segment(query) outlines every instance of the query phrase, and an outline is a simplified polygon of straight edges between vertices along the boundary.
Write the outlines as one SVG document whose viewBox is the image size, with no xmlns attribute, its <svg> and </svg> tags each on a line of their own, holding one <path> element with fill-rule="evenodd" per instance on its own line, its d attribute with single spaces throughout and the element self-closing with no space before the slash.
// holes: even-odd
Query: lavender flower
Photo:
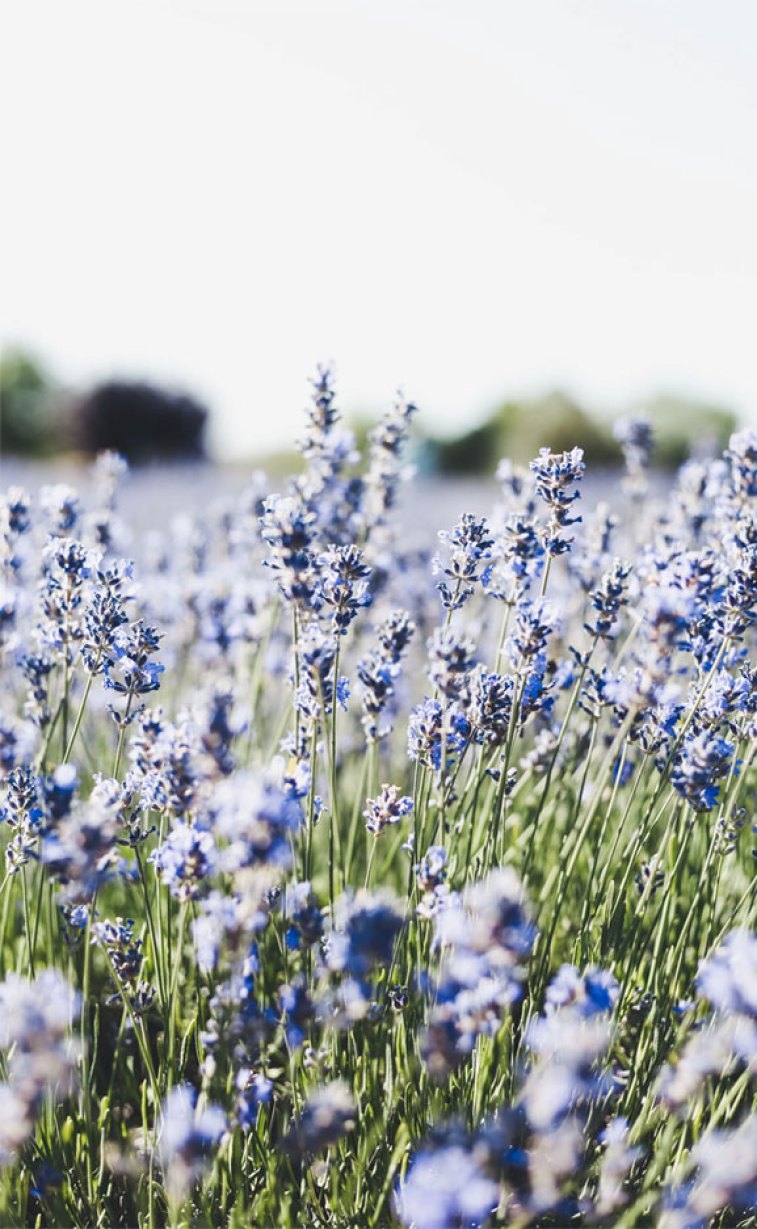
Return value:
<svg viewBox="0 0 757 1229">
<path fill-rule="evenodd" d="M 717 802 L 719 789 L 717 781 L 727 775 L 731 765 L 734 748 L 726 739 L 714 737 L 709 733 L 704 732 L 686 737 L 671 769 L 670 780 L 677 792 L 698 812 L 710 811 Z"/>
<path fill-rule="evenodd" d="M 547 447 L 540 449 L 538 458 L 529 464 L 533 474 L 536 492 L 547 505 L 550 515 L 545 537 L 545 546 L 548 555 L 553 556 L 569 551 L 572 540 L 560 532 L 564 527 L 579 522 L 582 518 L 569 515 L 572 505 L 579 497 L 579 491 L 570 492 L 569 488 L 582 478 L 585 467 L 583 460 L 583 451 L 580 447 L 561 454 L 552 454 Z"/>
<path fill-rule="evenodd" d="M 335 1080 L 309 1094 L 300 1117 L 294 1125 L 286 1141 L 289 1150 L 301 1155 L 319 1152 L 331 1146 L 356 1127 L 357 1109 L 350 1089 L 344 1081 Z"/>
<path fill-rule="evenodd" d="M 212 1151 L 217 1148 L 227 1127 L 226 1115 L 217 1105 L 204 1105 L 190 1086 L 180 1085 L 170 1090 L 163 1104 L 158 1135 L 158 1154 L 165 1177 L 166 1188 L 170 1201 L 179 1202 L 187 1196 L 193 1184 L 201 1178 L 207 1167 Z"/>
<path fill-rule="evenodd" d="M 150 855 L 149 860 L 155 867 L 157 875 L 176 899 L 183 902 L 194 899 L 201 891 L 214 872 L 218 859 L 215 843 L 210 833 L 179 822 L 171 831 L 165 841 Z"/>
<path fill-rule="evenodd" d="M 408 754 L 411 760 L 416 760 L 436 772 L 441 771 L 443 766 L 448 770 L 467 747 L 469 724 L 464 712 L 452 703 L 445 711 L 438 700 L 426 698 L 423 702 L 416 706 L 411 713 L 408 725 Z"/>
<path fill-rule="evenodd" d="M 416 1155 L 405 1178 L 395 1193 L 395 1212 L 402 1224 L 411 1229 L 477 1229 L 496 1208 L 499 1200 L 499 1185 L 483 1172 L 473 1153 L 455 1144 L 437 1149 L 425 1148 Z"/>
<path fill-rule="evenodd" d="M 395 785 L 383 784 L 378 798 L 368 800 L 368 807 L 362 814 L 366 820 L 366 829 L 378 838 L 387 826 L 397 824 L 405 815 L 409 814 L 413 807 L 413 799 L 407 796 L 400 796 L 399 787 Z"/>
<path fill-rule="evenodd" d="M 333 630 L 335 635 L 343 636 L 361 608 L 370 605 L 372 598 L 365 578 L 370 575 L 370 569 L 363 563 L 361 550 L 355 546 L 333 546 L 318 557 L 318 583 L 320 596 L 324 604 L 333 609 Z"/>
<path fill-rule="evenodd" d="M 489 529 L 485 518 L 478 518 L 466 512 L 452 532 L 439 531 L 439 539 L 448 546 L 449 556 L 446 564 L 439 555 L 433 561 L 434 572 L 441 572 L 453 582 L 453 587 L 442 581 L 437 586 L 445 609 L 453 611 L 462 607 L 474 591 L 474 584 L 480 582 L 485 588 L 491 572 L 490 566 L 480 566 L 491 560 L 494 540 L 489 534 Z"/>
</svg>

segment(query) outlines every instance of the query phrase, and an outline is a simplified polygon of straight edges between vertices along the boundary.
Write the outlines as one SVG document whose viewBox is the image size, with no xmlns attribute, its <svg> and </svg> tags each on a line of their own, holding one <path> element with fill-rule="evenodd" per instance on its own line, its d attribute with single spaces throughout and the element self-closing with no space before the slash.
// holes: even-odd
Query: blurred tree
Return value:
<svg viewBox="0 0 757 1229">
<path fill-rule="evenodd" d="M 12 347 L 5 350 L 0 357 L 0 452 L 30 456 L 44 456 L 54 452 L 56 445 L 55 420 L 53 409 L 56 389 L 54 383 L 36 358 L 21 348 Z"/>
<path fill-rule="evenodd" d="M 202 460 L 206 456 L 204 438 L 208 410 L 192 397 L 140 382 L 111 381 L 97 387 L 80 401 L 74 412 L 75 432 L 80 448 L 91 453 L 111 449 L 121 453 L 132 463 L 142 463 L 154 460 Z"/>
<path fill-rule="evenodd" d="M 646 416 L 652 425 L 654 442 L 653 463 L 665 468 L 676 468 L 691 456 L 710 456 L 718 454 L 727 446 L 731 434 L 738 429 L 738 417 L 725 407 L 673 394 L 661 394 L 635 407 L 634 412 Z"/>
<path fill-rule="evenodd" d="M 541 447 L 547 446 L 554 452 L 562 452 L 577 446 L 583 447 L 588 462 L 595 465 L 612 465 L 620 463 L 621 453 L 608 427 L 592 417 L 567 395 L 560 392 L 554 392 L 532 400 L 507 402 L 493 412 L 480 426 L 456 438 L 433 441 L 437 469 L 442 473 L 493 474 L 500 459 L 506 456 L 517 462 L 526 463 L 535 457 Z"/>
</svg>

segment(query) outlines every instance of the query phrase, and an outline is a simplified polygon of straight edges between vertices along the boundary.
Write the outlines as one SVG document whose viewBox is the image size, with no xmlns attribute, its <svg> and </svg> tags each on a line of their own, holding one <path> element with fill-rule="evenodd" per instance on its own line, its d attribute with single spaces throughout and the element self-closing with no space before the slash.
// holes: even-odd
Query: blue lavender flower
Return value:
<svg viewBox="0 0 757 1229">
<path fill-rule="evenodd" d="M 104 667 L 105 677 L 105 687 L 129 698 L 153 692 L 160 687 L 160 676 L 164 670 L 164 666 L 149 659 L 157 651 L 161 637 L 155 628 L 145 625 L 141 619 L 125 627 L 120 627 L 115 631 Z"/>
<path fill-rule="evenodd" d="M 728 934 L 719 948 L 709 957 L 701 962 L 696 980 L 699 994 L 708 1000 L 720 1012 L 736 1012 L 750 1017 L 757 1023 L 757 936 L 744 929 L 735 929 Z"/>
<path fill-rule="evenodd" d="M 227 1127 L 226 1116 L 219 1106 L 199 1102 L 195 1090 L 188 1085 L 181 1085 L 171 1089 L 162 1106 L 158 1139 L 158 1154 L 165 1178 L 166 1189 L 171 1201 L 178 1202 L 185 1198 L 192 1186 L 203 1174 Z"/>
<path fill-rule="evenodd" d="M 80 512 L 80 502 L 78 494 L 73 488 L 65 484 L 44 485 L 40 490 L 39 497 L 41 507 L 48 519 L 48 523 L 51 533 L 60 536 L 67 534 L 76 527 Z"/>
<path fill-rule="evenodd" d="M 288 601 L 302 604 L 311 608 L 316 604 L 313 570 L 316 514 L 311 510 L 296 496 L 274 495 L 265 501 L 263 514 L 260 521 L 262 538 L 271 549 L 265 564 L 276 572 L 280 590 Z"/>
<path fill-rule="evenodd" d="M 287 1149 L 299 1155 L 317 1153 L 332 1145 L 355 1128 L 357 1111 L 354 1099 L 348 1086 L 343 1080 L 335 1080 L 311 1092 L 306 1100 L 302 1113 L 293 1126 L 286 1140 Z"/>
<path fill-rule="evenodd" d="M 270 1103 L 273 1093 L 273 1082 L 260 1072 L 254 1072 L 245 1066 L 236 1073 L 235 1082 L 237 1093 L 235 1105 L 235 1118 L 242 1130 L 247 1131 L 256 1125 L 263 1106 Z"/>
<path fill-rule="evenodd" d="M 444 1147 L 423 1149 L 414 1158 L 406 1176 L 395 1192 L 394 1210 L 401 1223 L 411 1229 L 477 1229 L 496 1208 L 499 1200 L 499 1185 L 485 1174 L 471 1152 L 456 1144 Z"/>
<path fill-rule="evenodd" d="M 395 682 L 400 672 L 400 661 L 415 631 L 415 625 L 406 610 L 395 610 L 384 620 L 377 632 L 378 646 L 373 648 L 358 661 L 357 673 L 361 686 L 362 707 L 364 711 L 363 724 L 368 742 L 375 742 L 381 735 L 378 724 L 378 717 L 384 712 L 395 693 Z"/>
<path fill-rule="evenodd" d="M 561 454 L 552 454 L 548 447 L 540 448 L 539 456 L 529 464 L 534 477 L 535 491 L 547 505 L 550 514 L 545 537 L 545 547 L 548 555 L 553 556 L 569 551 L 572 540 L 559 532 L 564 527 L 579 522 L 582 518 L 569 515 L 572 505 L 579 497 L 579 491 L 570 492 L 569 488 L 582 478 L 585 467 L 583 460 L 583 451 L 580 447 Z"/>
<path fill-rule="evenodd" d="M 291 949 L 298 949 L 303 943 L 310 947 L 322 938 L 324 931 L 324 916 L 313 892 L 310 882 L 304 881 L 287 886 L 284 896 L 283 908 L 285 917 L 290 924 L 286 934 L 287 946 Z"/>
<path fill-rule="evenodd" d="M 563 964 L 547 989 L 546 1002 L 548 1011 L 569 1007 L 582 1018 L 589 1018 L 593 1015 L 610 1012 L 617 1001 L 619 994 L 619 986 L 613 974 L 606 970 L 590 967 L 581 975 L 574 965 Z"/>
<path fill-rule="evenodd" d="M 664 1193 L 662 1214 L 658 1221 L 660 1229 L 706 1229 L 722 1211 L 732 1216 L 744 1211 L 748 1218 L 757 1205 L 757 1114 L 752 1114 L 741 1124 L 730 1130 L 710 1129 L 693 1145 L 691 1152 L 691 1163 L 694 1167 L 694 1174 L 682 1183 L 680 1171 L 674 1173 Z"/>
<path fill-rule="evenodd" d="M 412 710 L 408 725 L 408 755 L 411 760 L 416 760 L 436 772 L 441 771 L 443 763 L 448 769 L 464 751 L 468 743 L 469 723 L 463 711 L 452 703 L 445 711 L 439 700 L 426 698 Z"/>
<path fill-rule="evenodd" d="M 451 627 L 437 628 L 428 643 L 429 657 L 429 674 L 432 682 L 448 699 L 458 695 L 468 672 L 474 665 L 475 657 L 475 646 L 472 641 Z"/>
<path fill-rule="evenodd" d="M 402 475 L 399 460 L 402 447 L 408 435 L 412 417 L 417 411 L 417 407 L 398 392 L 395 402 L 369 436 L 369 456 L 364 485 L 363 506 L 363 522 L 368 535 L 373 536 L 384 523 L 388 512 L 394 506 L 397 487 Z"/>
<path fill-rule="evenodd" d="M 542 599 L 537 601 L 523 600 L 517 608 L 515 629 L 504 645 L 514 671 L 518 676 L 525 676 L 533 670 L 534 662 L 542 655 L 549 637 L 555 629 L 556 622 L 552 606 Z"/>
<path fill-rule="evenodd" d="M 409 814 L 413 808 L 413 798 L 406 796 L 400 796 L 399 786 L 394 785 L 382 784 L 380 795 L 376 798 L 367 800 L 367 808 L 362 812 L 366 822 L 366 829 L 378 838 L 386 827 L 399 823 L 403 817 Z"/>
<path fill-rule="evenodd" d="M 515 514 L 507 518 L 500 528 L 494 545 L 492 561 L 482 582 L 485 594 L 512 605 L 527 592 L 532 581 L 542 573 L 545 549 L 537 522 L 533 518 Z"/>
<path fill-rule="evenodd" d="M 712 809 L 717 802 L 719 790 L 717 782 L 728 774 L 732 761 L 734 745 L 707 732 L 686 736 L 678 752 L 670 772 L 671 783 L 679 794 L 697 811 L 704 812 Z"/>
<path fill-rule="evenodd" d="M 625 582 L 631 571 L 630 565 L 622 563 L 619 559 L 615 559 L 611 567 L 603 576 L 599 586 L 592 592 L 590 598 L 592 606 L 597 613 L 593 623 L 586 623 L 585 628 L 590 634 L 599 638 L 609 639 L 616 634 L 619 612 L 622 606 L 629 600 L 625 595 Z"/>
<path fill-rule="evenodd" d="M 366 579 L 370 574 L 370 568 L 364 564 L 362 551 L 354 545 L 346 546 L 331 546 L 322 554 L 318 556 L 318 589 L 322 602 L 333 609 L 332 622 L 335 635 L 343 636 L 360 609 L 371 604 L 372 598 Z"/>
<path fill-rule="evenodd" d="M 650 465 L 653 449 L 653 432 L 651 422 L 644 416 L 637 416 L 621 420 L 614 425 L 613 434 L 622 447 L 627 472 L 623 482 L 624 489 L 635 499 L 642 499 L 648 489 L 647 472 Z"/>
<path fill-rule="evenodd" d="M 293 1051 L 302 1046 L 307 1036 L 307 1032 L 315 1018 L 315 1005 L 304 977 L 298 976 L 290 983 L 279 988 L 278 997 L 283 1016 L 283 1024 L 288 1047 Z"/>
<path fill-rule="evenodd" d="M 217 866 L 218 857 L 212 834 L 181 822 L 173 827 L 165 841 L 153 851 L 148 860 L 154 865 L 159 879 L 166 885 L 172 896 L 183 902 L 193 899 L 201 892 Z"/>
<path fill-rule="evenodd" d="M 439 555 L 433 561 L 434 572 L 441 572 L 453 582 L 453 587 L 441 581 L 437 586 L 444 608 L 451 611 L 461 608 L 473 593 L 475 583 L 480 582 L 485 588 L 491 572 L 490 562 L 494 543 L 485 518 L 478 518 L 469 513 L 465 513 L 452 532 L 440 531 L 438 537 L 448 546 L 449 556 L 446 564 Z"/>
<path fill-rule="evenodd" d="M 730 485 L 735 496 L 746 501 L 757 497 L 757 432 L 751 429 L 746 429 L 731 436 L 725 457 L 729 465 Z"/>
<path fill-rule="evenodd" d="M 444 950 L 441 972 L 434 987 L 434 1004 L 429 1015 L 429 1024 L 422 1040 L 423 1053 L 431 1075 L 436 1079 L 443 1079 L 471 1053 L 479 1036 L 496 1034 L 507 1011 L 521 998 L 523 973 L 519 961 L 530 952 L 535 938 L 535 930 L 527 915 L 519 880 L 511 868 L 502 868 L 467 888 L 463 897 L 449 896 L 435 912 L 434 947 Z"/>
<path fill-rule="evenodd" d="M 468 677 L 465 692 L 461 700 L 470 723 L 474 742 L 491 746 L 501 746 L 506 740 L 509 728 L 513 699 L 513 678 L 488 671 L 480 665 L 473 668 Z"/>
<path fill-rule="evenodd" d="M 114 921 L 95 922 L 92 927 L 92 941 L 100 944 L 107 953 L 119 983 L 123 986 L 134 988 L 137 984 L 144 959 L 143 940 L 134 936 L 134 919 L 117 917 Z"/>
<path fill-rule="evenodd" d="M 336 903 L 333 929 L 329 934 L 325 952 L 325 964 L 328 971 L 346 974 L 356 982 L 363 983 L 376 966 L 390 965 L 395 940 L 401 928 L 403 919 L 397 902 L 391 893 L 385 891 L 376 893 L 360 890 L 354 895 L 345 895 Z"/>
</svg>

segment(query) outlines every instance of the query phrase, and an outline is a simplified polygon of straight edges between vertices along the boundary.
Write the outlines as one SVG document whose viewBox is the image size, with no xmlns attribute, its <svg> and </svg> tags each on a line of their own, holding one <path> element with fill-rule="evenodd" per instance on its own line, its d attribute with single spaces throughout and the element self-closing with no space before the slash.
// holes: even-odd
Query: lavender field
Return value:
<svg viewBox="0 0 757 1229">
<path fill-rule="evenodd" d="M 4 1226 L 316 1226 L 460 1229 L 583 1225 L 675 1229 L 757 1225 L 757 961 L 754 812 L 757 717 L 757 432 L 738 433 L 721 459 L 688 462 L 664 490 L 650 475 L 651 432 L 642 420 L 625 424 L 623 479 L 586 473 L 581 446 L 555 456 L 546 445 L 527 469 L 502 460 L 495 483 L 447 486 L 406 478 L 403 449 L 415 407 L 398 398 L 359 457 L 340 417 L 330 373 L 319 372 L 304 422 L 300 472 L 284 482 L 208 469 L 133 473 L 114 454 L 103 454 L 77 493 L 68 477 L 5 467 L 2 503 L 0 742 L 0 1223 Z"/>
</svg>

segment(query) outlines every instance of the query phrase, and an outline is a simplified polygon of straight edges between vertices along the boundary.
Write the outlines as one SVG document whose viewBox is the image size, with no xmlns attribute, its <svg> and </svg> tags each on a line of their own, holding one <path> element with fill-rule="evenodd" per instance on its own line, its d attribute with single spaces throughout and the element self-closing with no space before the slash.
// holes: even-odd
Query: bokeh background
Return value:
<svg viewBox="0 0 757 1229">
<path fill-rule="evenodd" d="M 2 454 L 86 450 L 118 416 L 154 424 L 133 455 L 206 456 L 244 466 L 291 447 L 299 431 L 308 377 L 320 361 L 334 363 L 342 408 L 360 433 L 401 387 L 418 405 L 418 456 L 427 468 L 474 473 L 493 468 L 499 455 L 582 444 L 599 461 L 613 460 L 612 418 L 643 408 L 658 422 L 662 461 L 721 442 L 736 423 L 755 422 L 754 302 L 757 283 L 757 6 L 747 0 L 309 0 L 3 0 L 1 264 Z M 142 408 L 123 411 L 123 395 L 137 383 Z"/>
</svg>

